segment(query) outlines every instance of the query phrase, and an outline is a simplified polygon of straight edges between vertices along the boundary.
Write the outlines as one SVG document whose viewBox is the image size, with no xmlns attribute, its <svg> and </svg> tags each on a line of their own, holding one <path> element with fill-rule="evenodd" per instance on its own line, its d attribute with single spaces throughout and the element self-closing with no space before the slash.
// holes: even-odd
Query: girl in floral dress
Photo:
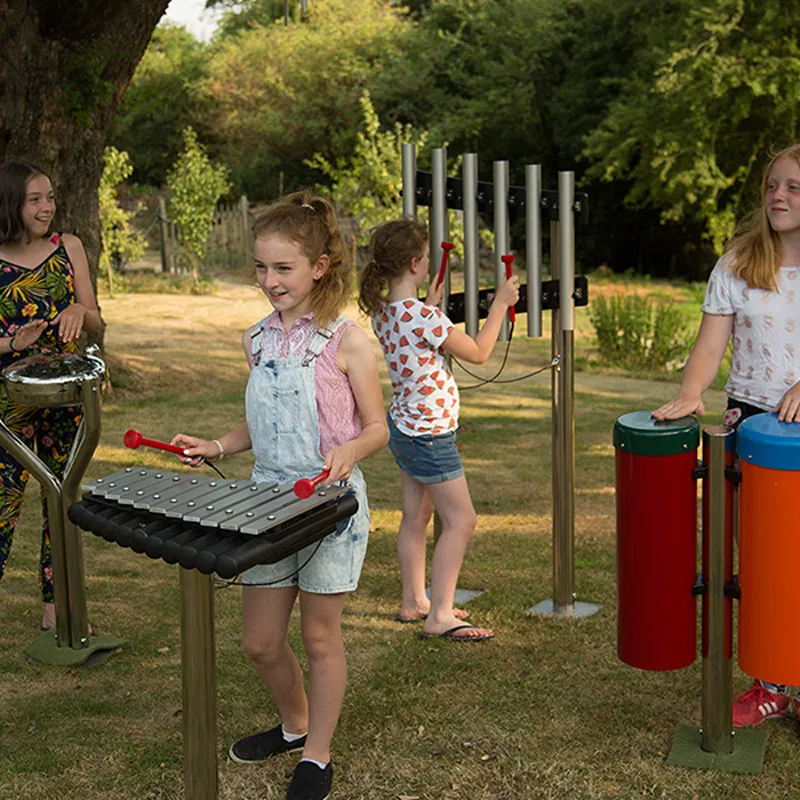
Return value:
<svg viewBox="0 0 800 800">
<path fill-rule="evenodd" d="M 79 238 L 69 234 L 51 234 L 51 227 L 56 208 L 51 182 L 41 169 L 29 163 L 14 161 L 0 166 L 0 371 L 19 358 L 38 353 L 73 352 L 77 350 L 79 337 L 83 329 L 97 334 L 103 326 L 96 302 L 85 253 Z M 31 408 L 9 402 L 0 381 L 0 413 L 6 425 L 33 449 L 58 479 L 62 477 L 81 417 L 79 408 Z M 4 572 L 29 473 L 0 446 L 0 579 Z M 43 604 L 42 629 L 55 627 L 53 580 L 47 511 L 43 496 L 43 523 L 40 569 Z"/>
</svg>

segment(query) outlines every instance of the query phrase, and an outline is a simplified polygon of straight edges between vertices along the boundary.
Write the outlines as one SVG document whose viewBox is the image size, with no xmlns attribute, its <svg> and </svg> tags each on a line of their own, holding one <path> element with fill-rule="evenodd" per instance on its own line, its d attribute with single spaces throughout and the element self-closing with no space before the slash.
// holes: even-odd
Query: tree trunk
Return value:
<svg viewBox="0 0 800 800">
<path fill-rule="evenodd" d="M 76 234 L 85 246 L 95 289 L 101 242 L 97 191 L 103 168 L 103 152 L 115 112 L 132 75 L 169 0 L 7 0 L 0 7 L 0 162 L 18 157 L 38 164 L 52 179 L 58 206 L 55 229 Z"/>
</svg>

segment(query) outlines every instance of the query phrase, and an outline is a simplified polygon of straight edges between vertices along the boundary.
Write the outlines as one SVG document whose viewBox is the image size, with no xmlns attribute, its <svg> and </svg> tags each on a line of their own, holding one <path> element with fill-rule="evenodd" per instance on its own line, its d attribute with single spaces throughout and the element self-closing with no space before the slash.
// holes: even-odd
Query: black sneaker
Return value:
<svg viewBox="0 0 800 800">
<path fill-rule="evenodd" d="M 291 742 L 286 741 L 283 736 L 282 725 L 279 724 L 273 729 L 252 735 L 236 741 L 229 749 L 229 759 L 237 763 L 248 764 L 261 762 L 274 755 L 302 750 L 305 744 L 306 739 L 305 735 L 298 739 Z"/>
<path fill-rule="evenodd" d="M 333 771 L 330 762 L 324 769 L 320 769 L 317 765 L 309 761 L 300 760 L 295 770 L 293 777 L 286 794 L 286 800 L 326 800 L 329 796 L 331 791 Z"/>
</svg>

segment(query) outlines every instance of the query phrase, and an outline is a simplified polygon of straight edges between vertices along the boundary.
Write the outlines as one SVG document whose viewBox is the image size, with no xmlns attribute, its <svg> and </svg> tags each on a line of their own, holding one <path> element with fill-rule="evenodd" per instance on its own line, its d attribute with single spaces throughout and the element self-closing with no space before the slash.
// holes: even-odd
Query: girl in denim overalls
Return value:
<svg viewBox="0 0 800 800">
<path fill-rule="evenodd" d="M 285 751 L 304 751 L 287 792 L 288 800 L 321 800 L 329 795 L 332 777 L 330 746 L 341 708 L 346 682 L 346 666 L 340 620 L 347 592 L 355 590 L 366 550 L 369 522 L 365 482 L 356 462 L 383 448 L 388 438 L 376 363 L 367 334 L 339 313 L 348 300 L 350 285 L 345 249 L 332 206 L 326 199 L 303 191 L 277 201 L 255 222 L 253 229 L 257 280 L 275 311 L 243 334 L 243 346 L 252 370 L 246 393 L 246 422 L 213 442 L 179 434 L 172 441 L 187 447 L 187 462 L 216 461 L 226 454 L 252 449 L 255 457 L 253 480 L 289 482 L 329 469 L 328 484 L 347 479 L 357 495 L 360 510 L 335 533 L 323 539 L 316 554 L 313 545 L 275 564 L 257 566 L 243 574 L 244 647 L 275 702 L 282 719 L 281 725 L 234 742 L 229 757 L 238 763 L 255 763 Z M 308 695 L 304 689 L 302 672 L 286 638 L 291 611 L 299 595 L 302 633 L 309 664 Z"/>
</svg>

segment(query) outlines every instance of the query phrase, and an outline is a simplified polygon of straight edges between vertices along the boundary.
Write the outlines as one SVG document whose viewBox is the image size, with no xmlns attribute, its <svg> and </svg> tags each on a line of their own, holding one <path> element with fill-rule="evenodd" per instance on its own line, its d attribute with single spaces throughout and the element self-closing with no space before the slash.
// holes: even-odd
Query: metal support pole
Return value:
<svg viewBox="0 0 800 800">
<path fill-rule="evenodd" d="M 735 492 L 726 478 L 726 446 L 734 433 L 725 426 L 710 426 L 703 431 L 703 462 L 705 474 L 703 485 L 703 650 L 701 727 L 679 724 L 667 760 L 667 764 L 721 770 L 731 773 L 759 774 L 763 769 L 767 732 L 745 729 L 732 730 L 732 602 L 724 590 L 733 578 L 733 528 L 735 523 L 733 507 Z"/>
<path fill-rule="evenodd" d="M 44 494 L 48 513 L 56 611 L 56 636 L 59 647 L 71 647 L 70 607 L 67 577 L 66 555 L 64 540 L 61 495 L 61 486 L 56 478 L 36 454 L 0 420 L 0 445 L 40 483 Z M 81 647 L 80 636 L 74 646 Z"/>
<path fill-rule="evenodd" d="M 505 265 L 500 258 L 509 252 L 508 196 L 509 190 L 509 166 L 507 161 L 494 161 L 493 167 L 494 205 L 495 263 L 495 285 L 499 286 L 505 279 Z M 509 340 L 509 322 L 506 314 L 497 340 L 504 342 Z"/>
<path fill-rule="evenodd" d="M 402 185 L 403 189 L 402 194 L 403 216 L 406 219 L 416 219 L 417 214 L 416 191 L 416 153 L 414 144 L 406 143 L 402 145 L 401 155 L 402 165 Z"/>
<path fill-rule="evenodd" d="M 541 189 L 542 185 L 542 176 L 541 165 L 526 165 L 525 171 L 526 181 L 526 253 L 527 275 L 527 317 L 528 325 L 527 336 L 532 337 L 542 337 L 541 293 L 538 288 L 542 281 Z"/>
<path fill-rule="evenodd" d="M 216 800 L 218 793 L 215 650 L 214 641 L 214 603 L 212 577 L 195 570 L 188 570 L 180 567 L 180 598 L 181 606 L 184 778 L 186 800 Z"/>
<path fill-rule="evenodd" d="M 477 194 L 478 190 L 478 157 L 474 152 L 463 155 L 463 217 L 464 239 L 464 296 L 465 332 L 473 338 L 477 335 L 479 328 L 478 299 L 479 295 L 479 247 Z"/>
<path fill-rule="evenodd" d="M 551 616 L 586 617 L 595 614 L 602 606 L 592 603 L 575 601 L 574 578 L 574 287 L 574 174 L 570 172 L 559 172 L 558 223 L 550 222 L 552 276 L 559 281 L 559 307 L 553 310 L 552 341 L 552 355 L 557 364 L 552 377 L 553 462 L 552 466 L 553 506 L 553 598 L 539 603 L 528 611 L 532 614 Z"/>
<path fill-rule="evenodd" d="M 559 527 L 554 558 L 554 604 L 557 609 L 571 607 L 575 597 L 574 588 L 574 347 L 574 301 L 572 288 L 574 284 L 574 220 L 573 216 L 574 176 L 573 172 L 559 172 L 560 329 L 561 355 L 558 372 L 559 384 L 559 403 L 558 422 L 560 453 L 559 460 L 559 493 L 556 499 L 559 505 Z"/>
<path fill-rule="evenodd" d="M 708 470 L 704 483 L 704 574 L 707 588 L 705 598 L 702 704 L 702 750 L 717 754 L 729 754 L 733 749 L 733 733 L 731 703 L 732 672 L 731 649 L 731 601 L 724 596 L 725 584 L 732 580 L 732 548 L 730 524 L 731 516 L 725 469 L 726 439 L 733 435 L 732 429 L 723 426 L 709 426 L 703 432 L 703 460 Z"/>
</svg>

